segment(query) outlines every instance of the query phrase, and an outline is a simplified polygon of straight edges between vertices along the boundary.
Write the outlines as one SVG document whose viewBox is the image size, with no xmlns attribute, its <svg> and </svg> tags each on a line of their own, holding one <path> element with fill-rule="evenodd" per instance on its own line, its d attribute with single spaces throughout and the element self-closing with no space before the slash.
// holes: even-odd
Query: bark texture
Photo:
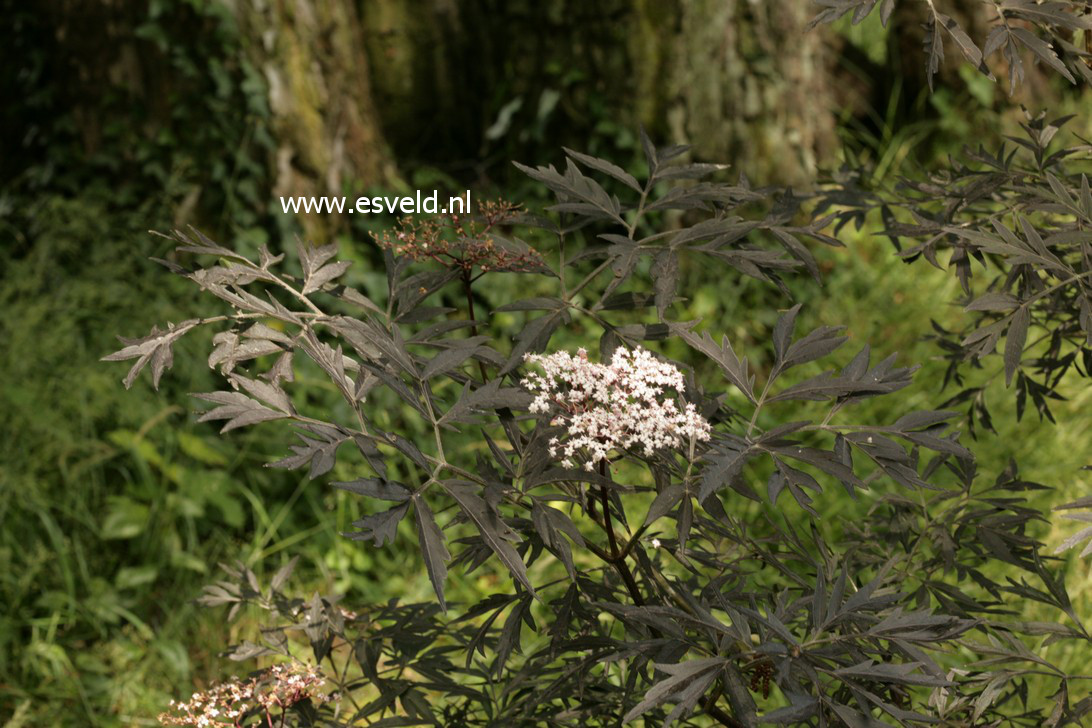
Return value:
<svg viewBox="0 0 1092 728">
<path fill-rule="evenodd" d="M 804 30 L 814 11 L 808 3 L 775 3 L 744 0 L 675 0 L 669 3 L 641 0 L 637 7 L 637 46 L 632 50 L 642 102 L 642 120 L 651 126 L 666 123 L 672 141 L 691 144 L 697 157 L 727 161 L 762 183 L 805 184 L 814 178 L 818 165 L 834 152 L 836 118 L 830 85 L 834 60 L 829 29 Z"/>
<path fill-rule="evenodd" d="M 395 165 L 380 128 L 379 114 L 373 102 L 362 21 L 352 0 L 240 0 L 234 7 L 243 32 L 267 82 L 275 143 L 273 195 L 278 196 L 322 195 L 353 195 L 368 186 L 391 184 L 396 178 Z M 300 214 L 306 232 L 313 237 L 326 236 L 346 223 L 339 215 Z"/>
<path fill-rule="evenodd" d="M 464 159 L 499 149 L 484 136 L 505 103 L 520 100 L 513 127 L 523 130 L 518 146 L 525 155 L 536 140 L 544 143 L 536 152 L 551 160 L 549 142 L 585 146 L 589 138 L 603 134 L 603 121 L 622 129 L 635 129 L 640 122 L 662 143 L 691 143 L 697 158 L 729 162 L 759 182 L 800 184 L 814 178 L 817 166 L 831 156 L 836 142 L 830 75 L 834 60 L 830 29 L 803 30 L 813 13 L 808 3 L 755 2 L 751 0 L 608 0 L 592 4 L 570 0 L 540 2 L 480 0 L 374 0 L 365 4 L 368 49 L 386 128 L 400 159 L 407 155 L 440 160 L 452 150 Z"/>
</svg>

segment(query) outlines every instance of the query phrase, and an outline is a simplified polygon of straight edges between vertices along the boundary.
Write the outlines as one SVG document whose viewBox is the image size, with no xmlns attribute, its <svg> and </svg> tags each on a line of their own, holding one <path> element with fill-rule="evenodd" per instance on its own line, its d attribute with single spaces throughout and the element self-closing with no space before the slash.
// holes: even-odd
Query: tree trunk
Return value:
<svg viewBox="0 0 1092 728">
<path fill-rule="evenodd" d="M 397 178 L 394 163 L 382 133 L 372 97 L 363 29 L 353 0 L 241 0 L 236 6 L 236 13 L 253 54 L 267 81 L 276 148 L 273 196 L 355 196 L 371 185 L 388 185 Z M 319 241 L 345 225 L 345 219 L 338 214 L 300 213 L 300 220 L 307 234 Z"/>
<path fill-rule="evenodd" d="M 828 74 L 832 67 L 829 28 L 804 31 L 813 10 L 807 2 L 752 2 L 748 0 L 608 0 L 590 5 L 583 0 L 552 0 L 546 2 L 479 0 L 433 0 L 419 5 L 402 0 L 369 0 L 364 11 L 374 83 L 388 132 L 400 160 L 407 156 L 453 167 L 477 156 L 494 169 L 506 167 L 510 154 L 538 155 L 537 162 L 552 160 L 562 144 L 583 148 L 604 136 L 603 125 L 635 131 L 640 122 L 660 143 L 690 143 L 697 158 L 728 162 L 760 183 L 806 183 L 835 150 L 835 113 Z M 510 126 L 521 138 L 486 135 L 506 104 L 519 103 Z"/>
<path fill-rule="evenodd" d="M 805 29 L 815 10 L 807 3 L 749 2 L 745 0 L 639 0 L 635 7 L 635 24 L 631 52 L 636 72 L 640 119 L 653 129 L 666 127 L 672 142 L 692 144 L 696 157 L 727 162 L 761 183 L 806 184 L 815 178 L 818 164 L 829 160 L 836 146 L 836 111 L 832 102 L 830 34 L 827 28 Z"/>
</svg>

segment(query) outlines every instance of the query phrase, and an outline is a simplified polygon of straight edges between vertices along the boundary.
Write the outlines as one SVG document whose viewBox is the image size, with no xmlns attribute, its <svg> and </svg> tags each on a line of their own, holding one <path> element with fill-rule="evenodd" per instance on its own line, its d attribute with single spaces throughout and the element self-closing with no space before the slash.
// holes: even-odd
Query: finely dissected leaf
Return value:
<svg viewBox="0 0 1092 728">
<path fill-rule="evenodd" d="M 514 387 L 501 387 L 501 379 L 494 379 L 476 389 L 470 389 L 470 382 L 466 384 L 457 402 L 438 419 L 441 424 L 471 421 L 470 416 L 479 411 L 493 411 L 505 408 L 516 410 L 525 410 L 530 404 L 533 398 L 529 393 L 522 389 Z"/>
<path fill-rule="evenodd" d="M 294 556 L 283 566 L 276 572 L 271 582 L 271 591 L 278 592 L 291 576 L 298 561 L 299 557 Z"/>
<path fill-rule="evenodd" d="M 101 359 L 103 361 L 119 361 L 137 358 L 137 362 L 132 367 L 123 381 L 125 388 L 129 389 L 142 369 L 150 362 L 152 363 L 153 387 L 156 391 L 163 372 L 170 368 L 173 362 L 172 346 L 177 339 L 201 323 L 199 319 L 192 319 L 176 324 L 168 324 L 167 331 L 161 331 L 156 326 L 148 336 L 138 339 L 119 338 L 126 346 L 122 349 Z"/>
<path fill-rule="evenodd" d="M 536 531 L 545 546 L 558 555 L 571 579 L 575 581 L 577 577 L 577 572 L 572 557 L 571 549 L 566 541 L 560 534 L 560 527 L 561 521 L 556 520 L 556 516 L 560 516 L 575 532 L 577 537 L 576 542 L 583 546 L 583 540 L 575 526 L 563 513 L 536 501 L 532 507 L 532 522 Z"/>
<path fill-rule="evenodd" d="M 1010 385 L 1015 371 L 1019 368 L 1027 336 L 1030 316 L 1027 306 L 1020 306 L 1013 315 L 1008 330 L 1004 355 L 1006 385 Z"/>
<path fill-rule="evenodd" d="M 306 295 L 319 289 L 326 283 L 342 275 L 349 266 L 351 262 L 341 262 L 328 265 L 325 264 L 337 254 L 337 244 L 332 244 L 319 247 L 313 247 L 297 239 L 297 250 L 303 271 L 304 285 L 301 293 Z"/>
<path fill-rule="evenodd" d="M 656 174 L 656 180 L 663 181 L 678 179 L 699 179 L 727 169 L 731 166 L 726 164 L 692 163 L 690 164 L 674 164 L 660 168 Z"/>
<path fill-rule="evenodd" d="M 559 212 L 569 212 L 614 221 L 625 225 L 621 215 L 621 208 L 617 199 L 613 198 L 596 182 L 583 174 L 579 170 L 570 160 L 563 175 L 552 166 L 532 168 L 514 162 L 515 166 L 530 177 L 544 184 L 558 195 L 559 203 L 550 208 Z"/>
<path fill-rule="evenodd" d="M 228 377 L 229 381 L 236 389 L 241 388 L 253 397 L 287 414 L 295 414 L 295 410 L 290 399 L 285 391 L 278 384 L 257 380 L 249 379 L 242 376 L 233 374 Z"/>
<path fill-rule="evenodd" d="M 1012 295 L 1004 292 L 988 292 L 967 305 L 964 310 L 969 312 L 974 311 L 1007 311 L 1015 309 L 1020 303 L 1019 299 Z"/>
<path fill-rule="evenodd" d="M 864 481 L 853 472 L 852 461 L 847 464 L 840 453 L 790 444 L 781 446 L 772 446 L 771 450 L 784 458 L 794 459 L 816 468 L 821 471 L 838 479 L 850 495 L 855 495 L 857 489 L 863 489 L 867 487 Z"/>
<path fill-rule="evenodd" d="M 280 354 L 272 367 L 265 373 L 260 376 L 275 385 L 280 385 L 281 382 L 293 382 L 295 379 L 295 373 L 293 367 L 293 354 L 290 350 Z"/>
<path fill-rule="evenodd" d="M 336 279 L 345 273 L 351 264 L 351 261 L 344 261 L 327 265 L 320 268 L 307 278 L 304 286 L 301 292 L 305 295 L 316 291 L 322 288 L 326 284 Z"/>
<path fill-rule="evenodd" d="M 270 409 L 241 393 L 237 392 L 215 392 L 193 395 L 198 398 L 220 405 L 203 413 L 197 421 L 201 422 L 219 420 L 229 420 L 220 431 L 222 434 L 237 428 L 256 424 L 261 422 L 286 418 L 287 414 Z"/>
<path fill-rule="evenodd" d="M 940 687 L 951 686 L 950 682 L 942 678 L 920 674 L 914 672 L 921 667 L 919 663 L 896 664 L 888 663 L 877 663 L 873 660 L 867 660 L 853 666 L 839 669 L 834 671 L 835 675 L 871 681 L 889 682 L 898 684 Z"/>
<path fill-rule="evenodd" d="M 544 350 L 551 336 L 558 327 L 565 324 L 571 319 L 567 309 L 558 309 L 533 320 L 524 327 L 517 336 L 511 352 L 499 375 L 504 375 L 512 371 L 522 363 L 524 355 L 530 353 L 539 353 Z"/>
<path fill-rule="evenodd" d="M 400 483 L 382 478 L 362 478 L 353 481 L 333 483 L 334 487 L 368 497 L 391 501 L 401 502 L 407 500 L 411 495 L 410 489 Z"/>
<path fill-rule="evenodd" d="M 819 16 L 812 20 L 808 27 L 813 26 L 817 23 L 827 23 L 832 22 L 852 10 L 853 11 L 852 22 L 855 26 L 862 22 L 878 7 L 882 26 L 886 28 L 895 6 L 895 0 L 816 0 L 817 4 L 828 7 L 828 9 L 821 12 Z"/>
<path fill-rule="evenodd" d="M 534 297 L 515 301 L 511 303 L 499 306 L 494 309 L 497 312 L 519 311 L 532 310 L 560 310 L 568 306 L 562 299 L 550 297 Z"/>
<path fill-rule="evenodd" d="M 426 569 L 442 610 L 447 611 L 447 605 L 444 596 L 444 584 L 447 574 L 447 562 L 451 557 L 445 545 L 443 536 L 428 505 L 420 495 L 414 495 L 412 499 L 419 542 Z M 404 509 L 408 507 L 408 503 L 395 507 Z"/>
<path fill-rule="evenodd" d="M 938 16 L 935 12 L 929 17 L 926 27 L 926 32 L 923 45 L 927 60 L 927 77 L 930 91 L 934 91 L 934 77 L 944 59 L 944 52 L 943 43 L 940 33 L 941 24 Z"/>
<path fill-rule="evenodd" d="M 528 578 L 524 562 L 510 542 L 518 539 L 518 535 L 504 522 L 487 502 L 474 492 L 477 486 L 467 481 L 455 480 L 442 481 L 445 490 L 459 503 L 463 513 L 471 519 L 477 527 L 481 537 L 506 566 L 514 578 L 522 584 L 533 597 L 539 598 Z"/>
<path fill-rule="evenodd" d="M 654 201 L 644 207 L 646 212 L 670 210 L 699 210 L 713 212 L 716 204 L 738 205 L 741 201 L 755 201 L 764 199 L 764 196 L 754 191 L 742 188 L 704 182 L 693 185 L 674 187 Z M 748 227 L 752 229 L 760 226 L 759 222 L 751 222 Z"/>
<path fill-rule="evenodd" d="M 1064 76 L 1070 82 L 1075 84 L 1076 80 L 1048 43 L 1044 41 L 1030 31 L 1020 27 L 1012 27 L 1010 31 L 1012 35 L 1019 39 L 1022 44 L 1029 49 L 1041 60 Z"/>
<path fill-rule="evenodd" d="M 865 381 L 843 377 L 835 376 L 833 372 L 827 372 L 786 388 L 766 399 L 768 403 L 791 400 L 819 400 L 856 395 L 863 395 L 887 393 L 906 385 L 900 382 Z"/>
<path fill-rule="evenodd" d="M 774 226 L 769 230 L 792 256 L 802 262 L 811 276 L 818 282 L 821 278 L 818 265 L 810 251 L 798 240 L 790 229 Z"/>
<path fill-rule="evenodd" d="M 649 710 L 665 702 L 675 702 L 693 681 L 701 686 L 701 693 L 717 677 L 725 662 L 723 658 L 712 657 L 688 661 L 677 664 L 657 664 L 656 668 L 666 673 L 668 677 L 659 681 L 645 693 L 645 697 L 623 717 L 623 722 L 632 721 Z"/>
<path fill-rule="evenodd" d="M 915 411 L 902 416 L 893 423 L 892 427 L 897 430 L 908 431 L 925 428 L 929 428 L 958 416 L 958 413 L 953 411 Z"/>
<path fill-rule="evenodd" d="M 657 255 L 651 269 L 651 273 L 654 281 L 655 301 L 658 315 L 662 321 L 667 310 L 675 296 L 678 277 L 678 256 L 674 251 L 666 250 Z"/>
<path fill-rule="evenodd" d="M 520 648 L 520 632 L 524 621 L 531 621 L 530 610 L 532 599 L 530 595 L 526 595 L 518 601 L 509 614 L 506 620 L 497 644 L 496 651 L 497 655 L 493 669 L 495 674 L 500 675 L 513 651 L 519 652 Z"/>
<path fill-rule="evenodd" d="M 398 318 L 418 309 L 420 303 L 428 297 L 458 277 L 458 270 L 454 268 L 437 271 L 424 271 L 392 282 L 392 294 L 395 304 L 394 308 Z"/>
<path fill-rule="evenodd" d="M 622 182 L 635 191 L 640 193 L 642 188 L 635 178 L 616 165 L 611 162 L 565 148 L 564 149 L 566 154 L 581 163 L 596 170 L 604 173 Z"/>
<path fill-rule="evenodd" d="M 726 244 L 733 243 L 757 227 L 756 223 L 732 217 L 726 218 L 714 217 L 709 219 L 700 221 L 679 231 L 673 235 L 670 241 L 670 249 L 677 249 L 700 240 L 710 241 L 696 248 L 700 250 L 716 249 Z"/>
<path fill-rule="evenodd" d="M 795 324 L 795 320 L 801 308 L 801 304 L 797 304 L 780 316 L 774 327 L 773 336 L 773 341 L 776 361 L 779 365 L 784 361 L 790 342 Z"/>
<path fill-rule="evenodd" d="M 273 354 L 278 354 L 284 351 L 284 347 L 278 342 L 269 340 L 255 339 L 242 339 L 233 331 L 218 333 L 213 339 L 215 347 L 209 356 L 208 363 L 210 367 L 220 366 L 222 373 L 226 375 L 231 373 L 237 364 L 263 356 Z"/>
<path fill-rule="evenodd" d="M 750 400 L 754 403 L 755 399 L 753 391 L 754 377 L 748 373 L 748 366 L 746 358 L 739 358 L 732 348 L 727 336 L 723 337 L 719 347 L 713 340 L 709 333 L 705 332 L 700 336 L 692 332 L 688 326 L 676 323 L 669 323 L 671 332 L 683 339 L 689 346 L 705 354 L 715 361 L 733 384 Z"/>
<path fill-rule="evenodd" d="M 790 696 L 792 700 L 792 705 L 776 709 L 762 715 L 760 719 L 761 723 L 776 724 L 798 724 L 798 721 L 805 721 L 815 715 L 818 711 L 820 704 L 819 700 L 809 695 L 794 695 Z"/>
<path fill-rule="evenodd" d="M 632 241 L 625 240 L 613 244 L 608 248 L 609 262 L 613 277 L 605 288 L 601 297 L 601 302 L 607 300 L 616 289 L 629 279 L 636 269 L 641 256 L 648 255 L 648 251 Z"/>
<path fill-rule="evenodd" d="M 416 444 L 404 437 L 396 433 L 387 433 L 386 440 L 388 444 L 392 445 L 416 465 L 423 470 L 428 471 L 430 466 L 428 459 Z"/>
<path fill-rule="evenodd" d="M 992 80 L 995 79 L 983 60 L 983 55 L 980 49 L 954 19 L 942 13 L 936 13 L 936 21 L 949 35 L 959 48 L 964 57 L 978 70 Z"/>
<path fill-rule="evenodd" d="M 1042 24 L 1059 26 L 1070 30 L 1087 29 L 1092 28 L 1092 20 L 1076 11 L 1081 8 L 1077 4 L 1052 0 L 1002 0 L 1001 6 L 1007 11 L 1018 17 L 1023 17 Z"/>
<path fill-rule="evenodd" d="M 389 331 L 370 321 L 338 316 L 325 319 L 324 323 L 344 338 L 360 356 L 366 359 L 377 359 L 384 358 L 412 377 L 418 378 L 419 374 L 397 326 Z M 321 352 L 331 352 L 331 348 L 312 338 L 304 340 L 319 354 L 315 359 L 321 366 L 332 358 L 329 354 L 322 356 Z"/>
<path fill-rule="evenodd" d="M 992 28 L 986 39 L 983 49 L 983 57 L 986 59 L 1008 42 L 1008 32 L 1004 25 L 997 25 Z"/>
<path fill-rule="evenodd" d="M 1086 541 L 1092 539 L 1092 526 L 1086 526 L 1076 533 L 1068 537 L 1055 549 L 1054 553 L 1057 554 L 1063 553 Z M 1066 517 L 1071 519 L 1087 521 L 1092 520 L 1092 516 L 1086 514 L 1066 515 Z M 1082 558 L 1092 552 L 1092 541 L 1082 551 L 1080 555 Z"/>
<path fill-rule="evenodd" d="M 294 469 L 310 463 L 309 478 L 313 479 L 330 471 L 335 464 L 337 448 L 349 439 L 348 435 L 339 429 L 330 427 L 320 427 L 310 424 L 302 424 L 302 428 L 316 434 L 318 438 L 312 438 L 301 434 L 297 435 L 303 444 L 290 446 L 293 454 L 273 463 L 269 463 L 266 467 Z"/>
<path fill-rule="evenodd" d="M 955 20 L 941 12 L 943 4 L 930 2 L 928 19 L 923 40 L 930 89 L 933 90 L 933 78 L 944 58 L 941 28 L 951 38 L 965 58 L 982 74 L 994 80 L 984 60 L 1002 47 L 1010 72 L 1010 93 L 1014 92 L 1016 84 L 1024 78 L 1016 41 L 1028 47 L 1047 64 L 1073 82 L 1070 72 L 1050 46 L 1024 27 L 1037 27 L 1044 30 L 1056 47 L 1063 49 L 1068 60 L 1078 58 L 1086 51 L 1070 43 L 1073 32 L 1088 29 L 1092 22 L 1083 11 L 1082 3 L 1052 0 L 1000 0 L 997 4 L 997 16 L 1000 21 L 992 26 L 982 50 Z M 821 8 L 810 22 L 808 28 L 820 24 L 831 23 L 851 12 L 853 24 L 859 23 L 878 6 L 881 24 L 886 27 L 893 13 L 896 0 L 814 0 Z M 1086 80 L 1092 76 L 1083 72 L 1081 61 L 1077 60 L 1074 66 Z"/>
<path fill-rule="evenodd" d="M 275 650 L 247 641 L 245 641 L 227 652 L 225 656 L 234 661 L 241 661 L 250 660 L 267 655 L 278 654 Z"/>
<path fill-rule="evenodd" d="M 649 307 L 655 302 L 655 295 L 643 294 L 632 292 L 625 292 L 610 295 L 602 299 L 599 307 L 603 310 L 634 310 Z"/>
<path fill-rule="evenodd" d="M 836 350 L 846 341 L 847 337 L 838 335 L 845 327 L 838 327 L 824 326 L 811 332 L 802 338 L 793 342 L 783 353 L 782 368 L 788 368 L 800 365 L 823 357 Z"/>
<path fill-rule="evenodd" d="M 639 135 L 642 147 L 649 170 L 650 178 L 655 178 L 659 164 L 659 160 L 656 148 L 648 136 L 642 125 L 639 129 Z"/>
<path fill-rule="evenodd" d="M 453 342 L 450 347 L 441 351 L 428 362 L 421 371 L 421 379 L 425 380 L 452 371 L 468 359 L 478 353 L 479 349 L 478 344 L 481 340 L 480 337 L 477 341 L 471 340 L 465 340 L 461 342 Z"/>
<path fill-rule="evenodd" d="M 741 482 L 739 476 L 742 472 L 744 467 L 753 454 L 749 447 L 738 451 L 729 449 L 724 454 L 712 454 L 706 456 L 709 462 L 702 472 L 702 480 L 697 496 L 698 500 L 703 502 L 712 494 L 726 485 L 733 488 L 745 496 L 754 500 L 759 499 L 746 483 Z"/>
<path fill-rule="evenodd" d="M 386 511 L 365 517 L 351 523 L 360 531 L 344 533 L 344 535 L 355 540 L 371 539 L 377 547 L 381 546 L 385 543 L 393 542 L 398 524 L 404 517 L 408 511 L 408 502 L 393 507 Z"/>
<path fill-rule="evenodd" d="M 649 525 L 665 515 L 672 510 L 675 506 L 684 496 L 686 492 L 683 486 L 674 483 L 666 488 L 658 494 L 651 505 L 644 521 L 645 525 Z"/>
</svg>

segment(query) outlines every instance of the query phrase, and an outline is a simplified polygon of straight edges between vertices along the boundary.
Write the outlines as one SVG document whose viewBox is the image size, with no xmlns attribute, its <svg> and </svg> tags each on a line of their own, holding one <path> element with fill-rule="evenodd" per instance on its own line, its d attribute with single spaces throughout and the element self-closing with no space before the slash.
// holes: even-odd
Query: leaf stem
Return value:
<svg viewBox="0 0 1092 728">
<path fill-rule="evenodd" d="M 467 314 L 471 323 L 470 328 L 472 336 L 478 336 L 478 329 L 475 320 L 475 309 L 472 294 L 472 281 L 469 271 L 465 271 L 462 277 L 468 309 Z M 483 384 L 488 381 L 487 375 L 484 362 L 479 359 L 477 363 L 482 378 Z"/>
<path fill-rule="evenodd" d="M 604 516 L 603 527 L 607 534 L 610 550 L 609 555 L 590 543 L 588 545 L 592 551 L 609 563 L 613 564 L 618 571 L 635 605 L 640 607 L 645 605 L 645 600 L 641 594 L 637 583 L 625 560 L 629 552 L 638 539 L 643 527 L 631 538 L 623 550 L 619 551 L 610 512 L 609 494 L 605 485 L 599 484 L 599 490 Z M 743 724 L 716 705 L 716 696 L 706 695 L 699 699 L 702 709 L 721 724 L 730 728 L 746 728 Z M 604 478 L 608 477 L 608 467 L 605 460 L 600 460 L 599 471 Z M 657 631 L 653 629 L 653 635 L 658 636 Z"/>
<path fill-rule="evenodd" d="M 1059 289 L 1086 278 L 1092 277 L 1092 269 L 1083 273 L 1071 277 L 1047 288 L 1037 293 L 1027 300 L 1020 304 L 1021 309 Z"/>
<path fill-rule="evenodd" d="M 316 315 L 325 317 L 325 313 L 320 309 L 303 293 L 295 288 L 278 275 L 270 273 L 268 270 L 262 271 L 269 275 L 272 281 L 289 292 L 303 303 Z M 262 270 L 248 260 L 247 263 L 253 268 L 257 270 Z"/>
<path fill-rule="evenodd" d="M 734 718 L 720 707 L 715 704 L 715 696 L 707 695 L 698 700 L 704 710 L 713 718 L 725 726 L 732 728 L 746 728 L 744 724 Z"/>
<path fill-rule="evenodd" d="M 650 176 L 643 189 L 632 221 L 629 225 L 627 231 L 627 236 L 632 240 L 635 231 L 644 213 L 644 209 L 652 184 L 652 177 Z"/>
<path fill-rule="evenodd" d="M 598 266 L 590 273 L 574 288 L 566 293 L 563 299 L 567 302 L 571 301 L 574 296 L 594 280 L 603 270 L 609 266 L 611 261 L 609 259 Z"/>
<path fill-rule="evenodd" d="M 763 406 L 773 380 L 777 376 L 776 367 L 765 383 L 762 391 L 755 405 L 755 408 L 747 428 L 747 436 L 751 435 L 757 422 L 759 414 Z"/>
<path fill-rule="evenodd" d="M 599 489 L 600 497 L 603 510 L 603 525 L 608 537 L 610 558 L 608 562 L 614 564 L 636 606 L 644 606 L 645 602 L 634 577 L 624 557 L 619 550 L 611 516 L 609 494 L 605 485 L 600 482 Z M 600 459 L 599 464 L 599 473 L 605 478 L 609 477 L 609 469 L 605 459 Z"/>
</svg>

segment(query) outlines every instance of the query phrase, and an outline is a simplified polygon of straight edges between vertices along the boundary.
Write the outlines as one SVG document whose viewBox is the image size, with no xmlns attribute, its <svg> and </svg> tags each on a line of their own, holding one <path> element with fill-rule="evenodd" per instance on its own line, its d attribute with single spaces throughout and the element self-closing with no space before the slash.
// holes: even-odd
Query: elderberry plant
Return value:
<svg viewBox="0 0 1092 728">
<path fill-rule="evenodd" d="M 942 406 L 964 407 L 971 432 L 976 426 L 994 431 L 986 394 L 990 383 L 1001 378 L 1014 392 L 1018 420 L 1030 403 L 1041 420 L 1056 421 L 1049 402 L 1063 399 L 1058 388 L 1067 377 L 1088 378 L 1092 372 L 1092 185 L 1092 147 L 1084 142 L 1059 145 L 1059 134 L 1072 116 L 1050 120 L 1042 113 L 1023 122 L 1023 134 L 994 149 L 965 149 L 961 158 L 924 180 L 903 179 L 892 189 L 862 189 L 858 173 L 846 171 L 832 184 L 818 209 L 838 208 L 838 225 L 863 224 L 869 212 L 878 211 L 898 255 L 907 262 L 922 260 L 956 275 L 964 295 L 959 302 L 967 314 L 956 329 L 947 329 L 934 322 L 934 339 L 948 364 L 944 381 L 960 388 Z M 1062 552 L 1092 537 L 1092 528 L 1085 528 L 1059 548 Z M 1092 499 L 1087 498 L 1057 507 L 1067 511 L 1092 507 Z M 1079 513 L 1067 517 L 1088 522 L 1092 515 Z M 1082 555 L 1092 553 L 1091 543 Z"/>
<path fill-rule="evenodd" d="M 1025 59 L 1047 66 L 1073 84 L 1092 82 L 1092 69 L 1087 62 L 1092 56 L 1090 4 L 1087 0 L 979 0 L 975 2 L 956 2 L 952 0 L 915 0 L 925 14 L 922 38 L 928 80 L 931 89 L 934 76 L 945 59 L 945 44 L 954 45 L 961 57 L 989 79 L 995 80 L 990 66 L 994 56 L 1000 55 L 1008 76 L 1010 95 L 1025 77 Z M 896 0 L 813 0 L 821 8 L 811 22 L 811 26 L 833 22 L 849 14 L 853 24 L 858 24 L 874 12 L 878 13 L 882 26 L 887 27 L 896 8 Z M 986 38 L 972 38 L 953 15 L 975 13 L 975 6 L 989 17 Z"/>
<path fill-rule="evenodd" d="M 195 233 L 175 233 L 180 253 L 207 257 L 206 266 L 165 265 L 227 304 L 224 315 L 172 324 L 126 344 L 111 360 L 135 359 L 126 386 L 147 366 L 157 385 L 179 337 L 200 326 L 218 326 L 209 365 L 220 368 L 227 387 L 197 396 L 213 405 L 200 419 L 225 422 L 223 431 L 279 420 L 295 429 L 299 442 L 273 467 L 308 468 L 312 479 L 349 469 L 359 477 L 334 484 L 365 499 L 373 509 L 348 537 L 382 546 L 409 535 L 399 524 L 410 520 L 436 602 L 341 606 L 337 596 L 298 599 L 285 593 L 291 563 L 263 588 L 254 572 L 240 566 L 205 591 L 204 604 L 266 609 L 272 621 L 257 638 L 231 650 L 236 659 L 300 660 L 301 649 L 323 673 L 331 700 L 294 702 L 278 717 L 288 725 L 851 725 L 1068 725 L 1092 711 L 1085 675 L 1071 675 L 1045 657 L 1047 643 L 1089 638 L 1031 528 L 1040 516 L 1022 497 L 1037 486 L 1010 470 L 985 483 L 946 411 L 905 411 L 891 422 L 872 422 L 858 405 L 875 397 L 896 398 L 914 374 L 891 355 L 874 362 L 869 346 L 842 357 L 846 337 L 838 326 L 797 333 L 798 304 L 781 313 L 762 351 L 739 351 L 712 323 L 676 320 L 681 260 L 776 284 L 799 269 L 819 273 L 806 239 L 836 246 L 824 219 L 798 225 L 800 200 L 789 193 L 715 181 L 720 165 L 682 163 L 685 147 L 656 148 L 643 136 L 648 175 L 641 181 L 610 162 L 568 150 L 565 169 L 520 167 L 557 196 L 544 216 L 492 204 L 473 219 L 410 221 L 378 240 L 385 263 L 387 295 L 369 297 L 346 282 L 334 247 L 298 246 L 299 269 L 263 248 L 255 261 Z M 511 585 L 476 604 L 449 603 L 444 592 L 450 569 L 473 570 L 488 562 L 504 567 Z M 478 282 L 496 275 L 525 275 L 528 297 L 496 305 Z M 319 409 L 294 385 L 301 371 L 326 377 L 340 396 L 339 406 Z M 824 516 L 817 500 L 866 499 L 867 517 L 848 522 Z M 1056 611 L 1063 623 L 1020 622 L 1016 605 L 1031 601 Z M 982 568 L 998 561 L 1013 575 L 995 583 Z M 512 314 L 525 319 L 514 333 L 501 320 Z M 262 719 L 247 712 L 229 726 Z"/>
</svg>

